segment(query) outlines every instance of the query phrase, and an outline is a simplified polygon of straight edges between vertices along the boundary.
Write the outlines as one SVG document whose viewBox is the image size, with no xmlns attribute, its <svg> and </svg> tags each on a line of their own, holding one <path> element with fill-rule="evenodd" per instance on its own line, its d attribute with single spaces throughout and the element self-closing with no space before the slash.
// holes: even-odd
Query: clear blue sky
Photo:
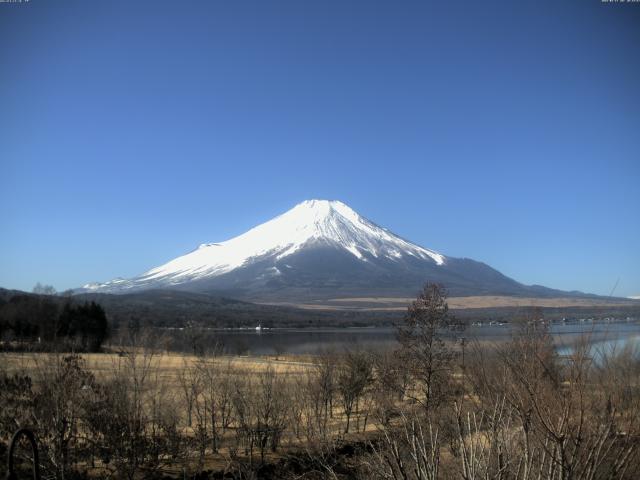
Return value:
<svg viewBox="0 0 640 480">
<path fill-rule="evenodd" d="M 0 286 L 30 290 L 37 281 L 63 289 L 119 276 L 132 276 L 186 252 L 201 243 L 228 239 L 308 198 L 340 199 L 372 220 L 417 243 L 447 254 L 478 259 L 525 283 L 608 294 L 619 277 L 618 296 L 640 293 L 640 4 L 603 4 L 598 0 L 356 2 L 344 1 L 91 1 L 34 0 L 0 5 Z"/>
</svg>

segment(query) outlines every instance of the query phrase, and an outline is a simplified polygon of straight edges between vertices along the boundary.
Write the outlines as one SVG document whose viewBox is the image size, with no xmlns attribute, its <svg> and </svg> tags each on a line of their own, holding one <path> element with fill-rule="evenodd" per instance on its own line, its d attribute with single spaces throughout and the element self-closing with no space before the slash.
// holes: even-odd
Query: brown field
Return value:
<svg viewBox="0 0 640 480">
<path fill-rule="evenodd" d="M 260 357 L 254 356 L 221 356 L 216 358 L 215 362 L 224 366 L 228 365 L 236 373 L 256 374 L 264 372 L 270 367 L 278 373 L 297 374 L 302 373 L 315 366 L 304 357 L 281 356 L 277 359 L 269 356 Z M 29 352 L 13 353 L 2 352 L 0 356 L 1 369 L 9 374 L 18 373 L 33 373 L 39 366 L 50 364 L 49 360 L 57 354 L 50 353 L 33 353 Z M 158 372 L 160 380 L 166 380 L 170 383 L 177 382 L 178 375 L 181 370 L 197 361 L 199 357 L 172 352 L 155 353 L 151 360 L 153 369 Z M 99 378 L 105 378 L 123 364 L 123 359 L 117 352 L 105 353 L 85 353 L 80 356 L 85 360 L 87 368 Z M 142 354 L 137 360 L 143 362 Z"/>
<path fill-rule="evenodd" d="M 377 480 L 392 478 L 378 473 L 394 464 L 394 453 L 400 449 L 422 448 L 421 457 L 440 464 L 447 473 L 438 478 L 458 478 L 468 459 L 489 472 L 494 462 L 485 462 L 483 456 L 505 451 L 514 465 L 520 463 L 523 431 L 516 422 L 531 411 L 529 400 L 542 406 L 534 424 L 541 443 L 531 444 L 537 463 L 550 467 L 546 447 L 557 435 L 544 429 L 554 421 L 563 426 L 562 435 L 573 435 L 585 425 L 590 434 L 582 448 L 586 456 L 594 444 L 608 442 L 603 458 L 618 458 L 622 448 L 634 453 L 640 449 L 637 421 L 640 405 L 628 394 L 637 390 L 639 363 L 633 352 L 621 352 L 605 369 L 595 368 L 585 351 L 556 361 L 550 354 L 552 347 L 547 337 L 531 333 L 498 354 L 488 340 L 469 347 L 466 363 L 451 362 L 435 388 L 437 405 L 428 410 L 422 408 L 425 397 L 419 371 L 394 354 L 354 352 L 349 355 L 320 357 L 268 356 L 259 357 L 227 356 L 203 357 L 149 349 L 124 347 L 101 354 L 83 354 L 81 367 L 95 375 L 96 383 L 78 383 L 78 374 L 64 368 L 66 354 L 36 353 L 0 353 L 0 373 L 26 375 L 32 378 L 35 403 L 55 407 L 61 416 L 51 415 L 52 408 L 33 410 L 41 441 L 46 443 L 49 459 L 67 458 L 55 451 L 59 426 L 71 419 L 80 434 L 72 437 L 68 468 L 87 473 L 89 478 L 142 478 L 153 473 L 156 478 L 183 478 L 207 471 L 219 473 L 263 466 L 264 462 L 280 466 L 289 459 L 312 462 L 320 475 L 306 478 L 295 465 L 286 477 L 274 472 L 268 479 L 370 478 Z M 342 444 L 353 450 L 357 444 L 379 447 L 385 458 L 361 451 L 356 459 L 337 451 Z M 327 458 L 358 469 L 364 476 L 337 476 Z M 486 429 L 474 420 L 493 413 L 498 430 Z M 455 434 L 458 443 L 437 439 L 439 429 Z M 435 428 L 436 436 L 426 444 L 418 422 L 424 422 L 425 434 Z M 526 399 L 522 406 L 505 404 L 506 395 Z M 11 408 L 24 398 L 19 390 L 4 406 Z M 459 457 L 466 451 L 457 445 L 464 445 L 468 452 L 479 451 L 482 459 Z M 223 400 L 227 402 L 230 422 L 222 427 Z M 354 388 L 360 388 L 349 408 L 343 400 Z M 133 438 L 143 451 L 117 447 L 121 444 L 133 445 Z M 631 456 L 626 464 L 630 471 L 640 466 Z M 604 478 L 631 480 L 634 476 L 612 477 L 604 469 Z M 437 455 L 424 456 L 431 444 Z M 624 437 L 608 435 L 614 429 L 624 433 Z M 55 464 L 47 463 L 48 473 L 55 472 Z M 447 343 L 446 359 L 454 345 Z M 111 424 L 119 426 L 114 437 Z M 504 444 L 504 437 L 517 439 Z M 537 390 L 530 390 L 533 378 Z"/>
<path fill-rule="evenodd" d="M 448 297 L 449 308 L 455 309 L 497 308 L 502 307 L 546 307 L 551 308 L 574 307 L 591 307 L 606 306 L 610 307 L 640 305 L 638 301 L 617 298 L 613 299 L 591 298 L 573 298 L 569 297 L 545 298 L 499 296 L 469 296 L 465 297 Z M 344 310 L 404 311 L 414 299 L 401 297 L 353 297 L 330 299 L 316 303 L 296 304 L 281 304 L 305 309 L 322 310 Z"/>
<path fill-rule="evenodd" d="M 237 356 L 227 355 L 204 358 L 180 353 L 160 351 L 151 353 L 143 348 L 131 348 L 126 352 L 108 351 L 106 353 L 79 353 L 87 368 L 99 382 L 105 382 L 119 375 L 127 375 L 132 368 L 132 358 L 140 372 L 148 371 L 144 391 L 148 398 L 144 403 L 146 408 L 150 408 L 153 397 L 159 393 L 165 400 L 176 404 L 180 413 L 181 432 L 185 437 L 194 439 L 196 435 L 195 422 L 193 427 L 187 426 L 187 412 L 181 375 L 203 360 L 212 365 L 216 365 L 219 372 L 228 371 L 233 377 L 248 380 L 250 384 L 258 384 L 260 377 L 272 371 L 278 377 L 284 379 L 288 389 L 294 392 L 306 374 L 317 368 L 310 356 Z M 62 358 L 67 357 L 69 353 L 0 352 L 0 372 L 9 375 L 27 375 L 33 380 L 35 388 L 39 388 L 48 381 Z M 232 449 L 234 430 L 230 429 L 221 435 L 221 445 L 217 453 L 208 452 L 200 469 L 223 470 L 229 466 Z M 297 452 L 305 443 L 287 428 L 278 452 L 266 451 L 265 460 L 272 462 L 284 457 L 288 452 Z M 164 474 L 180 477 L 186 464 L 192 467 L 196 462 L 196 453 L 192 452 L 180 463 L 165 463 L 161 469 Z M 336 400 L 328 426 L 330 433 L 340 435 L 344 428 L 345 414 Z M 372 421 L 364 424 L 364 428 L 351 431 L 350 438 L 356 439 L 377 430 L 376 424 Z M 106 474 L 108 470 L 99 465 L 93 468 L 96 475 Z M 353 424 L 361 422 L 361 411 L 354 415 Z"/>
</svg>

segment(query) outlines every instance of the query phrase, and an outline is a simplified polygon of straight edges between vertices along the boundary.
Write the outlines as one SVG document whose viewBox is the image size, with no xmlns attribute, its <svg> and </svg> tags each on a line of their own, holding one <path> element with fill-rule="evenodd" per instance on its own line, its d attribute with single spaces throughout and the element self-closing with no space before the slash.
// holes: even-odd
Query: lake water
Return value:
<svg viewBox="0 0 640 480">
<path fill-rule="evenodd" d="M 270 355 L 275 353 L 312 354 L 331 349 L 338 351 L 348 348 L 378 349 L 393 348 L 397 346 L 396 329 L 392 327 L 377 327 L 373 328 L 345 328 L 265 329 L 261 331 L 251 330 L 219 330 L 214 332 L 214 338 L 223 345 L 226 352 L 236 354 Z M 610 323 L 600 322 L 591 322 L 563 324 L 552 324 L 551 329 L 559 354 L 567 354 L 580 338 L 587 335 L 593 349 L 609 349 L 613 348 L 620 349 L 627 345 L 636 344 L 640 345 L 640 322 L 623 321 Z M 468 341 L 477 340 L 491 342 L 506 341 L 510 336 L 511 328 L 508 324 L 503 326 L 494 325 L 472 326 L 456 336 L 463 337 Z"/>
</svg>

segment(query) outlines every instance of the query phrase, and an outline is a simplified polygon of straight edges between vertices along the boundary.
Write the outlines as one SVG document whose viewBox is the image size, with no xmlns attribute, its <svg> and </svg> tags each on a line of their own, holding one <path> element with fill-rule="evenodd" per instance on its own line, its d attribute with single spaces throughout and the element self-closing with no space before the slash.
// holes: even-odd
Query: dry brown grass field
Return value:
<svg viewBox="0 0 640 480">
<path fill-rule="evenodd" d="M 448 297 L 449 308 L 458 310 L 488 308 L 517 307 L 565 308 L 574 307 L 615 307 L 640 305 L 637 300 L 617 298 L 579 298 L 569 297 L 547 298 L 503 296 L 467 296 L 463 297 Z M 314 310 L 339 310 L 343 309 L 356 310 L 389 311 L 405 311 L 407 306 L 412 300 L 411 298 L 399 297 L 352 297 L 330 299 L 313 303 L 298 304 L 284 303 L 274 303 L 278 305 L 285 305 Z"/>
<path fill-rule="evenodd" d="M 186 384 L 190 374 L 201 368 L 209 368 L 218 375 L 225 374 L 245 385 L 247 396 L 260 388 L 260 382 L 272 375 L 283 382 L 279 384 L 279 390 L 287 390 L 286 398 L 293 402 L 302 394 L 296 389 L 305 382 L 306 375 L 318 368 L 310 356 L 231 356 L 201 357 L 172 352 L 146 350 L 141 348 L 112 351 L 107 348 L 105 353 L 88 353 L 80 354 L 84 367 L 94 375 L 97 381 L 106 384 L 118 377 L 127 377 L 134 368 L 139 371 L 138 375 L 146 377 L 141 391 L 145 398 L 142 408 L 152 412 L 160 394 L 163 403 L 173 405 L 178 416 L 177 423 L 180 427 L 180 435 L 197 443 L 199 422 L 196 418 L 196 408 L 207 408 L 204 391 L 206 387 Z M 8 375 L 26 375 L 30 377 L 36 390 L 41 388 L 55 376 L 68 353 L 1 352 L 0 357 L 0 371 Z M 194 449 L 185 454 L 180 462 L 166 461 L 160 469 L 165 474 L 179 476 L 197 466 L 198 470 L 222 471 L 229 467 L 231 457 L 237 454 L 237 444 L 234 440 L 237 426 L 224 430 L 220 435 L 217 452 L 207 451 L 200 460 Z M 300 433 L 286 425 L 277 453 L 269 450 L 264 453 L 264 462 L 275 462 L 292 451 L 297 451 L 306 444 Z M 336 400 L 327 426 L 329 434 L 339 436 L 343 434 L 345 417 L 343 410 Z M 361 420 L 358 412 L 358 420 L 352 424 L 350 438 L 359 438 L 376 429 L 375 423 L 371 422 L 360 427 Z M 185 388 L 197 390 L 198 400 L 194 400 L 192 419 L 188 419 L 187 397 Z M 111 475 L 105 466 L 99 462 L 91 468 L 93 475 Z M 87 464 L 80 462 L 75 468 L 88 468 Z M 282 391 L 272 393 L 280 395 Z"/>
<path fill-rule="evenodd" d="M 219 356 L 213 361 L 219 365 L 229 365 L 234 372 L 250 374 L 263 372 L 270 368 L 278 373 L 299 374 L 315 366 L 307 355 L 298 357 L 290 355 L 284 356 L 277 357 L 273 356 Z M 40 366 L 50 364 L 51 358 L 66 354 L 19 352 L 0 352 L 0 362 L 4 371 L 11 374 L 23 372 L 28 374 L 33 373 Z M 180 371 L 184 370 L 185 366 L 193 365 L 200 357 L 173 352 L 155 352 L 151 357 L 152 366 L 153 370 L 158 372 L 161 378 L 170 381 L 175 381 Z M 98 377 L 108 377 L 118 366 L 123 364 L 124 358 L 120 353 L 108 351 L 104 353 L 86 353 L 79 355 L 85 360 L 87 368 Z M 141 349 L 136 361 L 140 363 L 144 361 L 143 353 Z"/>
<path fill-rule="evenodd" d="M 440 464 L 442 478 L 458 477 L 460 459 L 477 464 L 477 468 L 494 468 L 484 456 L 493 455 L 497 446 L 518 461 L 520 442 L 504 443 L 504 437 L 521 437 L 523 430 L 517 423 L 521 413 L 538 401 L 545 415 L 535 422 L 541 444 L 534 443 L 530 453 L 535 461 L 547 466 L 543 448 L 559 432 L 544 430 L 549 419 L 568 425 L 559 433 L 573 435 L 582 422 L 589 433 L 583 440 L 586 446 L 571 460 L 581 469 L 592 442 L 605 442 L 613 456 L 603 457 L 603 475 L 611 471 L 610 460 L 623 451 L 637 452 L 636 427 L 637 399 L 627 398 L 627 392 L 638 384 L 638 362 L 631 357 L 619 357 L 605 370 L 593 369 L 587 356 L 573 359 L 575 367 L 565 361 L 557 364 L 556 379 L 549 379 L 545 356 L 551 353 L 549 341 L 535 335 L 514 341 L 498 355 L 490 343 L 483 342 L 470 349 L 466 368 L 454 364 L 437 382 L 440 397 L 424 418 L 424 383 L 408 374 L 411 368 L 394 355 L 373 352 L 327 358 L 286 356 L 195 356 L 157 350 L 135 348 L 80 355 L 82 368 L 92 373 L 99 384 L 108 386 L 107 394 L 116 401 L 109 411 L 121 420 L 115 438 L 142 419 L 146 425 L 141 434 L 149 441 L 144 463 L 130 456 L 131 450 L 114 450 L 119 462 L 104 462 L 84 439 L 92 432 L 90 411 L 86 420 L 75 408 L 86 401 L 99 408 L 101 396 L 87 398 L 65 366 L 65 354 L 39 353 L 0 353 L 0 372 L 8 376 L 27 375 L 33 380 L 33 392 L 50 391 L 58 408 L 72 408 L 65 415 L 78 415 L 75 446 L 85 456 L 69 457 L 67 468 L 86 473 L 95 478 L 140 474 L 182 477 L 200 472 L 222 472 L 253 465 L 278 464 L 291 458 L 306 458 L 319 470 L 314 478 L 362 478 L 334 475 L 333 466 L 321 462 L 334 461 L 335 441 L 348 445 L 378 445 L 380 457 L 367 453 L 355 461 L 368 478 L 382 479 L 404 460 L 394 457 L 398 449 L 418 448 L 418 454 Z M 347 413 L 342 395 L 345 389 L 357 388 L 359 370 L 364 367 L 366 371 L 352 407 L 350 430 L 346 433 Z M 243 428 L 259 432 L 268 413 L 268 422 L 278 430 L 277 439 L 249 440 Z M 218 417 L 214 433 L 211 422 L 212 404 L 219 416 L 223 406 L 226 401 L 233 418 L 224 429 Z M 415 430 L 418 421 L 423 422 L 420 428 L 442 430 L 443 439 L 424 440 L 424 433 Z M 604 404 L 618 404 L 604 419 L 599 417 Z M 322 414 L 323 394 L 330 394 L 329 413 Z M 113 448 L 108 426 L 100 441 Z M 323 390 L 325 368 L 329 369 L 331 386 Z M 154 455 L 154 445 L 164 445 L 165 453 Z M 626 436 L 616 437 L 607 432 L 615 427 Z M 596 476 L 592 478 L 634 478 L 624 474 L 613 476 Z M 265 478 L 305 478 L 289 471 L 294 476 L 280 477 L 276 474 Z M 136 409 L 119 411 L 120 401 Z M 508 398 L 519 399 L 524 405 L 506 403 Z M 124 382 L 125 393 L 118 393 L 117 382 Z M 55 441 L 47 452 L 55 459 Z M 624 465 L 635 465 L 631 456 Z M 46 414 L 40 428 L 47 428 Z M 496 431 L 485 429 L 494 422 Z M 543 478 L 553 480 L 562 478 L 551 475 Z M 180 439 L 174 447 L 169 439 Z M 463 457 L 475 451 L 478 456 Z"/>
</svg>

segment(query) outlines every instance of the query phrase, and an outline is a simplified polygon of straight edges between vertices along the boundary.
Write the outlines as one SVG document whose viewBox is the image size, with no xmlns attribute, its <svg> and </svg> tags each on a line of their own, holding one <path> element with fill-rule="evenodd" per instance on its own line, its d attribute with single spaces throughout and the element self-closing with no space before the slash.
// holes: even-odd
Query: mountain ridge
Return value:
<svg viewBox="0 0 640 480">
<path fill-rule="evenodd" d="M 162 288 L 199 292 L 211 292 L 251 301 L 306 301 L 344 296 L 412 296 L 424 282 L 438 282 L 447 287 L 452 295 L 566 296 L 587 294 L 560 291 L 540 286 L 527 286 L 510 278 L 486 264 L 467 258 L 450 257 L 408 241 L 362 216 L 341 201 L 316 199 L 301 202 L 288 211 L 237 236 L 222 242 L 203 243 L 188 253 L 130 279 L 117 278 L 108 282 L 88 284 L 75 292 L 122 293 Z"/>
</svg>

